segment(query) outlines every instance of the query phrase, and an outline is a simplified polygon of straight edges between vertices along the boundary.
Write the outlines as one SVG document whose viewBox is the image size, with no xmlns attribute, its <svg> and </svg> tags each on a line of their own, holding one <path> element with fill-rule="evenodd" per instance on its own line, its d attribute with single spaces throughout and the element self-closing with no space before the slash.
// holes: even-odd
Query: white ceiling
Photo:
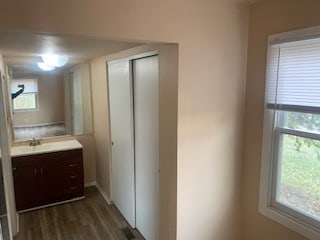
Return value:
<svg viewBox="0 0 320 240">
<path fill-rule="evenodd" d="M 35 57 L 44 54 L 53 54 L 68 55 L 70 59 L 86 60 L 113 53 L 133 47 L 142 44 L 138 43 L 119 41 L 109 40 L 89 38 L 74 36 L 48 35 L 46 34 L 30 33 L 4 32 L 0 32 L 0 53 L 5 57 Z"/>
<path fill-rule="evenodd" d="M 69 61 L 67 65 L 54 71 L 56 72 L 67 69 L 75 63 L 84 62 L 97 57 L 110 54 L 134 47 L 143 43 L 98 39 L 96 38 L 90 38 L 75 36 L 49 35 L 47 34 L 31 33 L 5 32 L 0 31 L 0 51 L 8 65 L 13 72 L 18 73 L 30 73 L 43 72 L 37 67 L 36 63 L 42 61 L 40 56 L 44 54 L 51 54 L 66 55 L 69 57 Z"/>
</svg>

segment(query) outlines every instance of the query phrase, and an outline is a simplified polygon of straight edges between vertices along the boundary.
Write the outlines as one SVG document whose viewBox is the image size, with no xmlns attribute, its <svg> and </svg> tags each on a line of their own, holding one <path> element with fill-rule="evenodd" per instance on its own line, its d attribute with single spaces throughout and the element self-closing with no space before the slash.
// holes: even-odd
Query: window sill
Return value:
<svg viewBox="0 0 320 240">
<path fill-rule="evenodd" d="M 320 229 L 318 229 L 305 223 L 300 220 L 281 211 L 273 207 L 260 204 L 259 209 L 259 213 L 279 223 L 296 232 L 310 239 L 311 240 L 319 240 L 320 238 Z"/>
</svg>

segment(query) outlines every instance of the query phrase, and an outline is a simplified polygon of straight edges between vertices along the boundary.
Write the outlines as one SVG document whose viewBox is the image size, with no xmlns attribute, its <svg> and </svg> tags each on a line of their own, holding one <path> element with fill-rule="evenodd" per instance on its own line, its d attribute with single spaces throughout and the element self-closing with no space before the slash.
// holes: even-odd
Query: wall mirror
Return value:
<svg viewBox="0 0 320 240">
<path fill-rule="evenodd" d="M 91 104 L 91 93 L 90 86 L 89 63 L 81 63 L 50 71 L 44 71 L 40 69 L 35 61 L 20 57 L 19 60 L 6 59 L 8 74 L 8 87 L 12 127 L 14 138 L 17 141 L 27 140 L 31 138 L 40 138 L 53 137 L 67 135 L 78 135 L 91 133 L 92 129 Z"/>
<path fill-rule="evenodd" d="M 5 32 L 0 32 L 0 51 L 7 69 L 7 80 L 8 96 L 7 103 L 11 118 L 12 133 L 15 141 L 23 141 L 35 138 L 43 138 L 67 135 L 77 135 L 88 134 L 92 133 L 91 76 L 90 62 L 97 58 L 131 48 L 141 44 L 135 43 L 92 38 L 85 38 L 77 36 L 61 36 L 35 33 Z"/>
</svg>

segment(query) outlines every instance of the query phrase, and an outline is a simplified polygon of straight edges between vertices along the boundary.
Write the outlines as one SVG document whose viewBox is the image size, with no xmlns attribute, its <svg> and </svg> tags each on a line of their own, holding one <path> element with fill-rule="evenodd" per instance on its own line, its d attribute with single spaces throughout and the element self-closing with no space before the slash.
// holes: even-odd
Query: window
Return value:
<svg viewBox="0 0 320 240">
<path fill-rule="evenodd" d="M 266 78 L 264 127 L 259 208 L 261 213 L 312 239 L 320 239 L 320 34 L 319 27 L 287 33 L 274 35 L 269 38 L 267 71 Z"/>
<path fill-rule="evenodd" d="M 24 86 L 24 88 L 23 92 L 12 100 L 13 102 L 12 106 L 14 111 L 24 111 L 37 110 L 38 108 L 38 88 L 37 79 L 15 79 L 11 81 L 11 94 L 15 94 L 16 93 L 23 88 L 21 87 Z"/>
</svg>

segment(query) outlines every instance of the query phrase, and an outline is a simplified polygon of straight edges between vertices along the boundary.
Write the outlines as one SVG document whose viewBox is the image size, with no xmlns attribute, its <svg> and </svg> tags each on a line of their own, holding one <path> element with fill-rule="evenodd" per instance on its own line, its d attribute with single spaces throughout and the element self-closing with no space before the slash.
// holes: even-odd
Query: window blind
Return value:
<svg viewBox="0 0 320 240">
<path fill-rule="evenodd" d="M 266 98 L 267 108 L 283 110 L 316 113 L 320 113 L 320 38 L 303 40 L 292 42 L 270 45 L 268 54 L 267 75 Z"/>
<path fill-rule="evenodd" d="M 12 93 L 14 93 L 21 89 L 17 86 L 19 85 L 23 85 L 25 86 L 23 94 L 24 93 L 37 93 L 38 91 L 38 86 L 37 79 L 14 79 L 10 81 L 11 94 Z"/>
</svg>

